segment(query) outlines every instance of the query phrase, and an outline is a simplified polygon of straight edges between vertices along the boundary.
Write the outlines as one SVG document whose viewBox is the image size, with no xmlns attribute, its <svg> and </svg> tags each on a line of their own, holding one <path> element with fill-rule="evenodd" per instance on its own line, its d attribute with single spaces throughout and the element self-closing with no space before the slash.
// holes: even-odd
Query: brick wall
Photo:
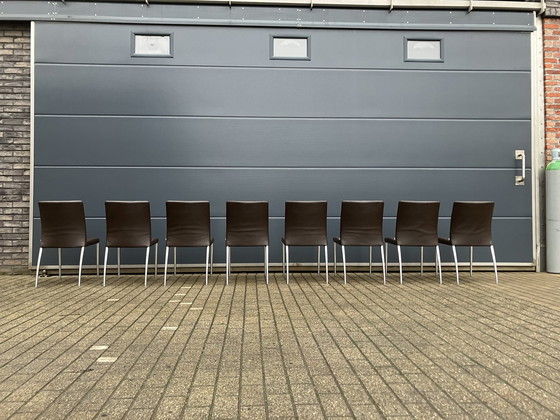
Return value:
<svg viewBox="0 0 560 420">
<path fill-rule="evenodd" d="M 545 115 L 546 127 L 545 136 L 547 161 L 551 160 L 550 151 L 551 149 L 560 147 L 560 1 L 549 1 L 543 21 L 543 36 L 544 48 L 543 48 L 545 87 Z"/>
<path fill-rule="evenodd" d="M 0 272 L 5 273 L 23 272 L 27 270 L 28 258 L 30 177 L 30 23 L 20 23 L 0 22 L 0 192 Z"/>
</svg>

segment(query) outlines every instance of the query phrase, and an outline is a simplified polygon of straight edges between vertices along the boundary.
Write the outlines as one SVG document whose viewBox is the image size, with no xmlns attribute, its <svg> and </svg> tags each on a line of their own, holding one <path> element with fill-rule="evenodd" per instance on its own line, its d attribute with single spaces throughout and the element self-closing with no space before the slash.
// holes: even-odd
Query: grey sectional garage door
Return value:
<svg viewBox="0 0 560 420">
<path fill-rule="evenodd" d="M 405 24 L 389 29 L 380 29 L 249 26 L 179 26 L 38 22 L 35 28 L 34 202 L 41 200 L 84 199 L 90 233 L 104 238 L 104 200 L 150 200 L 156 236 L 164 240 L 166 199 L 211 200 L 217 262 L 223 261 L 225 200 L 266 200 L 270 201 L 272 262 L 281 261 L 281 241 L 284 200 L 329 200 L 329 234 L 336 234 L 341 199 L 380 199 L 386 201 L 385 233 L 393 233 L 397 200 L 441 200 L 441 234 L 446 233 L 453 200 L 496 200 L 494 230 L 499 261 L 533 264 L 531 185 L 514 186 L 514 177 L 520 173 L 514 150 L 525 150 L 530 165 L 531 138 L 531 15 L 510 13 L 513 24 L 494 28 L 481 24 L 476 29 L 440 30 L 438 14 L 423 12 L 435 22 L 432 30 L 408 30 Z M 134 33 L 172 34 L 173 58 L 131 56 L 131 40 Z M 310 60 L 271 60 L 271 36 L 309 38 Z M 436 62 L 405 61 L 405 39 L 440 40 L 444 59 Z M 260 250 L 234 254 L 235 261 L 262 261 Z M 303 250 L 293 256 L 299 261 L 312 261 L 315 253 Z M 38 213 L 35 204 L 34 233 L 34 262 L 39 230 Z M 129 254 L 124 261 L 140 263 L 143 257 Z M 526 20 L 526 30 L 520 30 L 519 19 Z M 351 258 L 365 258 L 362 250 Z M 417 261 L 416 251 L 407 257 Z"/>
</svg>

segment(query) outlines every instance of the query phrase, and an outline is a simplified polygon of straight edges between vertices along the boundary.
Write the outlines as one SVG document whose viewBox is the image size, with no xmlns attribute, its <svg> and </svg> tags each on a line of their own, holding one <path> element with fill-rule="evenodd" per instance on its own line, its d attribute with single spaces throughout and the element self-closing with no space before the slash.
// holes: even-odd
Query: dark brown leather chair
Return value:
<svg viewBox="0 0 560 420">
<path fill-rule="evenodd" d="M 165 261 L 164 270 L 164 285 L 166 285 L 169 250 L 172 247 L 174 251 L 174 274 L 176 275 L 177 260 L 176 247 L 206 247 L 205 284 L 208 284 L 209 260 L 210 262 L 210 274 L 212 274 L 213 256 L 213 245 L 214 241 L 211 236 L 210 213 L 210 203 L 207 201 L 166 201 L 167 228 Z"/>
<path fill-rule="evenodd" d="M 285 203 L 285 224 L 284 237 L 282 238 L 283 250 L 283 265 L 286 276 L 287 283 L 289 283 L 289 246 L 316 246 L 318 253 L 318 273 L 320 273 L 320 248 L 324 246 L 326 281 L 328 284 L 328 259 L 327 218 L 327 201 L 289 201 Z"/>
<path fill-rule="evenodd" d="M 105 201 L 106 219 L 106 245 L 104 263 L 103 286 L 106 284 L 106 273 L 108 254 L 109 248 L 117 248 L 117 273 L 120 277 L 120 248 L 146 248 L 145 271 L 145 287 L 147 284 L 147 279 L 149 255 L 151 246 L 155 246 L 154 272 L 157 276 L 157 259 L 158 239 L 151 236 L 151 226 L 150 203 L 147 201 Z"/>
<path fill-rule="evenodd" d="M 264 247 L 265 278 L 268 285 L 269 247 L 269 204 L 265 201 L 227 201 L 226 206 L 226 284 L 229 284 L 229 278 L 231 270 L 231 247 Z"/>
<path fill-rule="evenodd" d="M 382 268 L 384 283 L 386 282 L 385 260 L 383 247 L 384 243 L 382 228 L 383 228 L 383 217 L 384 201 L 342 201 L 341 207 L 340 230 L 340 236 L 333 238 L 333 249 L 334 271 L 336 275 L 336 244 L 340 245 L 342 253 L 344 278 L 344 283 L 347 283 L 347 278 L 345 246 L 369 246 L 369 270 L 370 276 L 372 271 L 372 250 L 373 246 L 379 246 L 381 255 Z"/>
<path fill-rule="evenodd" d="M 460 201 L 453 204 L 450 226 L 450 238 L 439 238 L 439 243 L 452 246 L 453 253 L 456 271 L 456 280 L 459 285 L 459 272 L 456 246 L 466 246 L 470 247 L 470 274 L 472 277 L 473 253 L 473 247 L 478 246 L 485 246 L 490 248 L 494 267 L 496 284 L 498 284 L 498 274 L 494 248 L 492 238 L 492 222 L 494 202 L 486 201 Z"/>
<path fill-rule="evenodd" d="M 58 248 L 59 278 L 61 275 L 62 268 L 61 261 L 61 248 L 81 248 L 80 254 L 78 278 L 78 286 L 81 286 L 81 277 L 84 252 L 86 247 L 95 244 L 97 245 L 97 275 L 99 275 L 99 238 L 87 238 L 85 215 L 83 201 L 40 201 L 38 204 L 41 223 L 41 235 L 39 252 L 37 264 L 35 287 L 38 287 L 38 280 L 43 249 L 48 248 Z"/>
<path fill-rule="evenodd" d="M 402 271 L 402 263 L 401 246 L 414 246 L 421 247 L 421 273 L 423 273 L 423 248 L 427 246 L 436 248 L 436 275 L 439 271 L 439 279 L 442 284 L 441 263 L 438 241 L 438 220 L 440 203 L 436 201 L 399 201 L 397 210 L 396 229 L 395 237 L 390 237 L 384 238 L 387 244 L 393 244 L 397 246 L 399 263 L 400 283 L 402 284 L 403 280 Z"/>
</svg>

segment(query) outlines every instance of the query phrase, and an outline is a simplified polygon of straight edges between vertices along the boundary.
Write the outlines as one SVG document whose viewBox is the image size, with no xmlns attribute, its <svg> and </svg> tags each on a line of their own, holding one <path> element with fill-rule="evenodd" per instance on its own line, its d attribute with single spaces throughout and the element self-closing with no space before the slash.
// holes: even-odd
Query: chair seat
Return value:
<svg viewBox="0 0 560 420">
<path fill-rule="evenodd" d="M 438 240 L 439 243 L 449 245 L 453 245 L 451 239 L 449 238 L 445 238 L 439 237 Z"/>
<path fill-rule="evenodd" d="M 151 238 L 149 244 L 139 244 L 136 242 L 131 242 L 129 243 L 125 241 L 120 241 L 117 243 L 110 243 L 108 242 L 106 246 L 109 248 L 145 248 L 148 246 L 152 246 L 158 243 L 160 239 L 156 238 Z"/>
<path fill-rule="evenodd" d="M 386 237 L 384 241 L 392 244 L 397 245 L 397 241 L 396 238 L 390 237 Z"/>
<path fill-rule="evenodd" d="M 250 232 L 246 231 L 241 234 L 236 232 L 229 235 L 226 240 L 226 246 L 235 247 L 260 247 L 269 245 L 268 232 L 263 233 L 262 231 Z"/>
<path fill-rule="evenodd" d="M 171 247 L 204 247 L 212 245 L 214 242 L 214 238 L 202 238 L 199 240 L 189 241 L 187 242 L 177 238 L 170 240 L 166 240 L 166 246 Z"/>
<path fill-rule="evenodd" d="M 78 248 L 85 247 L 96 244 L 100 242 L 99 238 L 87 238 L 84 243 L 79 245 L 61 246 L 61 244 L 43 243 L 40 244 L 40 247 L 45 248 Z"/>
<path fill-rule="evenodd" d="M 429 247 L 433 247 L 438 245 L 438 242 L 435 240 L 420 242 L 409 242 L 403 243 L 396 238 L 389 237 L 385 237 L 385 242 L 395 245 L 404 246 L 413 246 L 417 247 L 420 246 Z"/>
<path fill-rule="evenodd" d="M 483 239 L 466 237 L 456 237 L 452 238 L 438 238 L 439 243 L 453 246 L 484 246 L 486 247 L 494 245 L 492 241 L 489 241 L 484 238 Z"/>
<path fill-rule="evenodd" d="M 282 237 L 282 244 L 289 246 L 325 246 L 329 244 L 326 238 L 309 236 L 310 237 L 304 237 L 293 239 L 289 241 Z"/>
<path fill-rule="evenodd" d="M 100 239 L 98 238 L 88 238 L 86 241 L 85 246 L 87 246 L 99 243 L 100 241 Z"/>
<path fill-rule="evenodd" d="M 361 240 L 357 241 L 347 240 L 343 240 L 339 237 L 333 237 L 333 241 L 338 244 L 340 245 L 347 246 L 380 246 L 384 244 L 383 241 L 374 241 L 376 240 L 370 241 Z"/>
</svg>

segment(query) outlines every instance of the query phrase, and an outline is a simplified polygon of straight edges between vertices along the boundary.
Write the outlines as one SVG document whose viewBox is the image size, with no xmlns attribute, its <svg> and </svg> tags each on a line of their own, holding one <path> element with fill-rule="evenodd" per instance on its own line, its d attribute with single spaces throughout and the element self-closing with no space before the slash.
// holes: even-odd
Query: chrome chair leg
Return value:
<svg viewBox="0 0 560 420">
<path fill-rule="evenodd" d="M 229 283 L 230 269 L 230 247 L 228 246 L 226 246 L 226 285 L 230 284 Z"/>
<path fill-rule="evenodd" d="M 168 262 L 169 248 L 171 247 L 167 246 L 166 247 L 165 257 L 164 264 L 164 286 L 166 286 L 167 272 L 168 266 Z"/>
<path fill-rule="evenodd" d="M 326 245 L 324 246 L 325 260 L 325 266 L 326 282 L 327 284 L 329 283 L 329 279 L 328 262 L 328 245 Z"/>
<path fill-rule="evenodd" d="M 269 281 L 269 247 L 267 244 L 264 248 L 265 266 L 265 274 L 266 282 L 268 285 Z"/>
<path fill-rule="evenodd" d="M 369 274 L 371 277 L 372 271 L 372 246 L 370 246 L 369 249 Z"/>
<path fill-rule="evenodd" d="M 62 268 L 61 259 L 61 255 L 62 253 L 61 248 L 58 248 L 58 258 L 59 274 L 59 279 L 61 276 Z"/>
<path fill-rule="evenodd" d="M 120 277 L 120 268 L 121 256 L 121 252 L 120 248 L 121 247 L 117 248 L 117 276 Z"/>
<path fill-rule="evenodd" d="M 79 264 L 78 283 L 79 288 L 81 285 L 81 281 L 82 269 L 83 259 L 85 247 L 81 247 Z"/>
<path fill-rule="evenodd" d="M 441 285 L 442 283 L 442 278 L 441 265 L 441 261 L 440 250 L 438 245 L 436 245 L 436 273 L 439 267 L 439 281 Z"/>
<path fill-rule="evenodd" d="M 150 246 L 147 246 L 146 249 L 145 269 L 145 287 L 147 286 L 147 282 L 148 268 L 149 260 Z"/>
<path fill-rule="evenodd" d="M 157 277 L 157 272 L 158 266 L 157 261 L 158 263 L 158 243 L 156 243 L 155 246 L 154 263 L 154 276 Z"/>
<path fill-rule="evenodd" d="M 337 272 L 337 268 L 336 265 L 337 261 L 336 248 L 336 242 L 333 241 L 333 258 L 334 274 L 338 273 Z"/>
<path fill-rule="evenodd" d="M 96 266 L 97 276 L 98 278 L 100 273 L 99 266 L 100 262 L 99 253 L 100 248 L 99 245 L 99 241 L 96 245 Z"/>
<path fill-rule="evenodd" d="M 388 247 L 388 243 L 385 243 L 384 247 L 385 249 L 385 266 L 386 274 L 388 271 L 388 264 L 389 258 Z"/>
<path fill-rule="evenodd" d="M 209 259 L 210 249 L 210 245 L 206 247 L 206 255 L 205 274 L 205 285 L 208 285 L 208 281 L 209 265 Z"/>
<path fill-rule="evenodd" d="M 470 250 L 470 275 L 472 278 L 473 268 L 473 248 L 471 245 Z"/>
<path fill-rule="evenodd" d="M 402 264 L 402 260 L 401 249 L 400 245 L 397 245 L 398 256 L 399 264 L 400 282 L 401 286 L 403 283 L 403 279 Z"/>
<path fill-rule="evenodd" d="M 317 274 L 320 274 L 320 246 L 318 246 L 317 249 Z"/>
<path fill-rule="evenodd" d="M 42 258 L 43 248 L 41 247 L 40 246 L 39 251 L 37 265 L 36 273 L 35 286 L 37 289 L 38 285 L 38 279 L 39 275 L 41 258 Z"/>
<path fill-rule="evenodd" d="M 107 246 L 105 250 L 104 262 L 103 279 L 103 287 L 105 287 L 106 283 L 106 272 L 108 256 L 108 252 L 109 248 Z"/>
<path fill-rule="evenodd" d="M 497 265 L 496 261 L 495 252 L 493 245 L 491 245 L 490 248 L 492 256 L 493 264 L 494 264 L 495 278 L 496 284 L 499 284 L 498 275 Z"/>
<path fill-rule="evenodd" d="M 387 270 L 383 246 L 382 244 L 380 247 L 381 260 L 382 264 L 383 280 L 384 284 L 386 284 L 386 274 Z"/>
<path fill-rule="evenodd" d="M 214 243 L 210 244 L 210 275 L 214 274 L 213 273 L 213 269 L 214 251 Z"/>
<path fill-rule="evenodd" d="M 347 282 L 347 274 L 346 265 L 345 246 L 343 245 L 341 245 L 342 254 L 343 264 L 344 283 L 345 285 Z"/>
<path fill-rule="evenodd" d="M 173 249 L 174 253 L 173 251 L 174 270 L 174 274 L 176 277 L 177 273 L 177 247 L 174 247 Z"/>
<path fill-rule="evenodd" d="M 289 246 L 286 245 L 285 247 L 285 251 L 286 267 L 285 265 L 286 271 L 285 269 L 286 275 L 286 281 L 288 285 L 289 283 Z"/>
<path fill-rule="evenodd" d="M 423 246 L 419 247 L 421 248 L 421 276 L 423 276 L 424 257 L 424 248 Z M 437 272 L 437 267 L 436 270 Z"/>
<path fill-rule="evenodd" d="M 452 249 L 453 253 L 455 266 L 456 272 L 456 282 L 459 286 L 459 284 L 460 283 L 459 276 L 458 260 L 456 246 L 454 245 L 452 245 Z"/>
</svg>

